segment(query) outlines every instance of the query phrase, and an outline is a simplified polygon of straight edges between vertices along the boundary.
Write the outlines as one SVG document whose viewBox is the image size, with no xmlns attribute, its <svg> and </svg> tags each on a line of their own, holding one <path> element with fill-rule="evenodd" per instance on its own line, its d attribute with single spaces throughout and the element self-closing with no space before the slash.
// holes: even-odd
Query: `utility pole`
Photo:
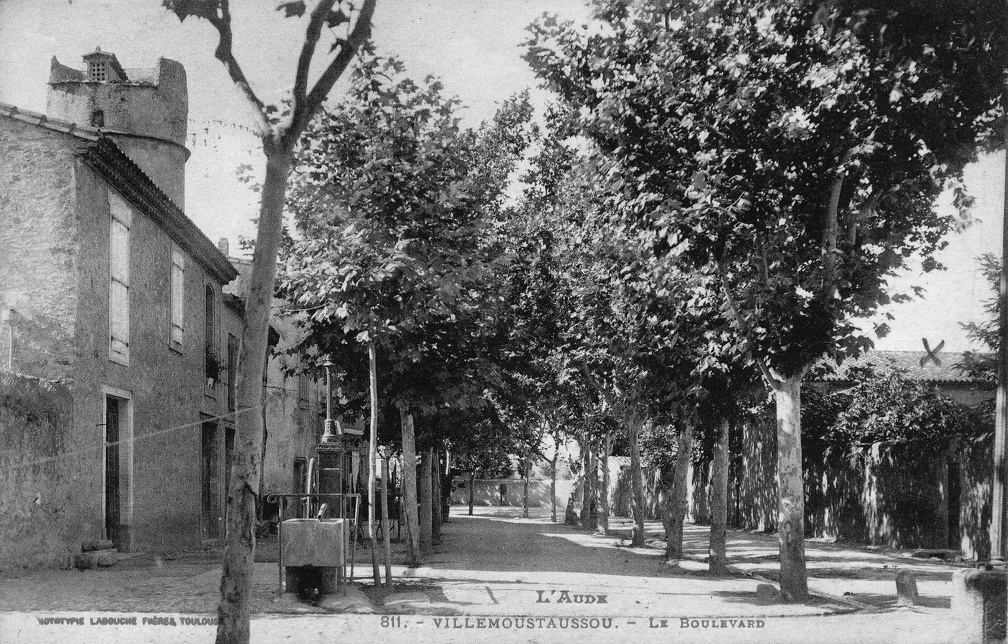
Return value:
<svg viewBox="0 0 1008 644">
<path fill-rule="evenodd" d="M 1005 539 L 1008 534 L 1008 525 L 1006 525 L 1006 498 L 1008 494 L 1008 478 L 1006 470 L 1008 441 L 1008 355 L 1008 260 L 1008 197 L 1008 124 L 1006 124 L 1005 134 L 1006 154 L 1005 179 L 1005 194 L 1003 211 L 1001 270 L 999 290 L 999 325 L 997 363 L 997 384 L 995 425 L 994 464 L 992 494 L 992 515 L 990 532 L 991 546 L 991 560 L 1006 560 L 1006 544 Z"/>
<path fill-rule="evenodd" d="M 335 435 L 333 428 L 334 420 L 332 416 L 332 399 L 333 393 L 331 379 L 331 370 L 334 365 L 331 360 L 328 356 L 324 364 L 326 379 L 326 415 L 324 425 L 323 437 L 322 438 L 323 442 L 331 441 Z"/>
</svg>

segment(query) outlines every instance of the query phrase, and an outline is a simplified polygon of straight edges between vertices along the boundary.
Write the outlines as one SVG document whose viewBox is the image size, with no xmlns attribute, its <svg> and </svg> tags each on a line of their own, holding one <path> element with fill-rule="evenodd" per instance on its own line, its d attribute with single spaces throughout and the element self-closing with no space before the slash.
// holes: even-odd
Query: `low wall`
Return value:
<svg viewBox="0 0 1008 644">
<path fill-rule="evenodd" d="M 75 448 L 71 437 L 73 410 L 71 394 L 65 386 L 49 381 L 8 373 L 0 373 L 0 536 L 0 569 L 66 564 L 70 554 L 80 549 L 79 535 L 71 534 L 70 526 L 78 524 L 79 503 L 75 503 L 76 492 L 82 487 L 79 479 L 81 472 L 93 470 L 95 454 L 65 454 Z"/>
<path fill-rule="evenodd" d="M 523 507 L 524 480 L 520 479 L 475 479 L 473 487 L 473 500 L 475 506 L 508 506 Z M 550 508 L 550 479 L 529 479 L 529 506 Z M 454 477 L 452 486 L 451 505 L 469 505 L 469 480 L 467 476 Z M 573 481 L 559 478 L 556 482 L 556 497 L 558 513 L 562 513 L 567 501 Z M 502 485 L 504 492 L 502 496 Z"/>
</svg>

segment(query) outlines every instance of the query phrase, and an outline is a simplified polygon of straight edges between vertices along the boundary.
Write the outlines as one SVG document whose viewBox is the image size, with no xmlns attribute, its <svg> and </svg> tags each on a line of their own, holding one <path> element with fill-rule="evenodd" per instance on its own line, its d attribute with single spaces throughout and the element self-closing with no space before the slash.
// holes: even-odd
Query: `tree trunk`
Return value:
<svg viewBox="0 0 1008 644">
<path fill-rule="evenodd" d="M 254 562 L 256 514 L 259 488 L 264 426 L 261 410 L 263 403 L 263 356 L 267 353 L 269 321 L 275 282 L 278 244 L 281 238 L 286 185 L 291 165 L 291 150 L 267 151 L 266 175 L 263 183 L 256 243 L 245 303 L 245 312 L 238 374 L 236 428 L 228 493 L 225 548 L 223 557 L 216 641 L 220 644 L 244 643 L 249 641 L 251 590 Z"/>
<path fill-rule="evenodd" d="M 415 567 L 421 565 L 421 550 L 419 541 L 418 496 L 417 491 L 416 468 L 415 435 L 412 415 L 405 406 L 400 406 L 399 410 L 400 414 L 402 441 L 403 459 L 402 485 L 403 493 L 404 515 L 406 519 L 406 561 L 408 566 Z"/>
<path fill-rule="evenodd" d="M 659 472 L 660 508 L 661 517 L 665 539 L 667 544 L 669 542 L 672 529 L 675 467 L 673 463 L 671 467 L 667 466 L 663 466 Z"/>
<path fill-rule="evenodd" d="M 787 601 L 806 601 L 808 593 L 804 548 L 804 492 L 801 444 L 800 403 L 802 373 L 775 384 L 774 391 L 777 414 L 777 444 L 778 448 L 777 477 L 779 499 L 778 524 L 781 593 Z"/>
<path fill-rule="evenodd" d="M 628 428 L 630 451 L 630 470 L 632 489 L 631 510 L 634 520 L 631 545 L 635 547 L 643 547 L 645 543 L 643 477 L 640 453 L 639 436 L 643 421 L 636 417 L 630 417 L 628 424 Z"/>
<path fill-rule="evenodd" d="M 382 459 L 382 466 L 381 487 L 380 492 L 382 501 L 381 504 L 381 525 L 383 537 L 385 573 L 385 582 L 386 588 L 392 588 L 391 563 L 390 528 L 389 522 L 388 507 L 388 498 L 389 465 L 387 459 Z"/>
<path fill-rule="evenodd" d="M 532 458 L 532 453 L 530 450 L 526 456 L 523 477 L 523 518 L 529 518 L 529 481 Z"/>
<path fill-rule="evenodd" d="M 432 481 L 432 544 L 437 545 L 441 543 L 442 537 L 441 529 L 442 527 L 442 484 L 441 473 L 440 450 L 435 449 L 431 452 L 433 457 L 430 464 Z"/>
<path fill-rule="evenodd" d="M 610 476 L 609 469 L 609 456 L 611 451 L 612 435 L 611 429 L 605 431 L 602 447 L 601 457 L 602 481 L 599 494 L 600 504 L 599 511 L 598 532 L 603 535 L 608 535 L 609 531 L 609 523 L 608 521 L 610 512 L 609 503 Z"/>
<path fill-rule="evenodd" d="M 557 475 L 556 470 L 559 454 L 559 446 L 557 446 L 554 456 L 551 462 L 551 519 L 553 523 L 557 523 L 556 504 L 556 477 Z"/>
<path fill-rule="evenodd" d="M 424 452 L 420 470 L 419 492 L 418 496 L 420 525 L 420 546 L 421 552 L 425 557 L 430 554 L 432 545 L 432 490 L 431 463 L 433 450 L 429 448 Z"/>
<path fill-rule="evenodd" d="M 580 494 L 583 494 L 583 471 L 576 473 L 565 510 L 565 524 L 574 526 L 578 525 L 579 521 L 576 509 L 576 504 Z"/>
<path fill-rule="evenodd" d="M 378 548 L 375 531 L 375 504 L 376 500 L 375 487 L 376 472 L 375 467 L 377 456 L 378 397 L 377 388 L 376 357 L 375 343 L 372 337 L 368 342 L 369 365 L 370 400 L 370 425 L 368 455 L 368 480 L 367 484 L 368 496 L 368 536 L 371 554 L 375 590 L 381 587 L 381 580 L 378 556 Z"/>
<path fill-rule="evenodd" d="M 709 573 L 716 575 L 725 575 L 727 571 L 726 542 L 728 475 L 728 444 L 730 423 L 728 419 L 724 419 L 721 424 L 720 432 L 715 448 L 712 466 L 711 505 L 709 548 Z"/>
<path fill-rule="evenodd" d="M 468 511 L 468 515 L 471 516 L 473 515 L 474 502 L 474 494 L 475 474 L 476 474 L 475 470 L 471 470 L 470 473 L 469 488 Z"/>
<path fill-rule="evenodd" d="M 450 476 L 451 468 L 451 454 L 450 450 L 446 450 L 445 454 L 444 471 L 441 475 L 441 505 L 442 513 L 441 520 L 442 524 L 449 522 L 452 488 L 452 477 Z"/>
<path fill-rule="evenodd" d="M 582 458 L 584 467 L 582 508 L 580 518 L 582 527 L 590 529 L 591 503 L 594 493 L 592 483 L 592 454 L 590 436 L 586 428 L 583 446 L 583 454 Z"/>
<path fill-rule="evenodd" d="M 589 445 L 591 457 L 590 484 L 591 493 L 589 507 L 589 522 L 587 527 L 592 530 L 597 529 L 598 513 L 599 474 L 599 455 L 598 457 L 599 444 L 594 439 Z"/>
<path fill-rule="evenodd" d="M 689 467 L 692 454 L 694 428 L 692 419 L 685 421 L 679 440 L 679 449 L 676 459 L 672 489 L 672 495 L 669 522 L 669 533 L 666 548 L 666 561 L 677 565 L 683 556 L 683 540 L 684 524 L 689 505 L 688 488 Z"/>
</svg>

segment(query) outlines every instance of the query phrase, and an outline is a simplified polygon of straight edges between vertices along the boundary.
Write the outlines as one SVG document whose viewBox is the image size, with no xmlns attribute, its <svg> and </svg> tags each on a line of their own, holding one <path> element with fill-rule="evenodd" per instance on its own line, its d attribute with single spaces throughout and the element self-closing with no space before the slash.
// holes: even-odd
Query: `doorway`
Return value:
<svg viewBox="0 0 1008 644">
<path fill-rule="evenodd" d="M 948 537 L 945 547 L 949 549 L 960 550 L 962 546 L 961 541 L 961 493 L 962 487 L 960 462 L 952 458 L 948 458 L 948 507 L 947 511 L 948 517 Z"/>
<path fill-rule="evenodd" d="M 121 420 L 120 399 L 112 396 L 106 396 L 105 407 L 104 464 L 104 521 L 105 539 L 110 540 L 117 549 L 120 545 L 121 512 L 120 495 L 120 456 Z"/>
<path fill-rule="evenodd" d="M 217 540 L 220 535 L 221 514 L 220 509 L 220 488 L 218 468 L 219 455 L 218 426 L 216 422 L 203 422 L 201 434 L 201 510 L 203 539 Z"/>
</svg>

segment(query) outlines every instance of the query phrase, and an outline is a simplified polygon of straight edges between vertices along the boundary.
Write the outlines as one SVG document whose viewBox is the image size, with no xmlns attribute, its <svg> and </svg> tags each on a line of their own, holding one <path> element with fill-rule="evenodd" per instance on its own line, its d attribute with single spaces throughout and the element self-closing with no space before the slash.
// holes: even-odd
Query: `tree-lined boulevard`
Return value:
<svg viewBox="0 0 1008 644">
<path fill-rule="evenodd" d="M 296 350 L 340 362 L 342 400 L 369 391 L 371 468 L 380 425 L 399 425 L 402 456 L 408 563 L 416 566 L 440 537 L 439 457 L 451 450 L 452 434 L 497 425 L 494 437 L 507 436 L 528 466 L 549 426 L 583 443 L 581 526 L 596 528 L 597 455 L 607 459 L 616 431 L 630 456 L 635 547 L 644 546 L 641 435 L 644 427 L 674 439 L 677 463 L 663 495 L 667 564 L 680 559 L 688 459 L 705 437 L 726 453 L 728 426 L 766 390 L 776 403 L 780 593 L 785 602 L 807 600 L 801 388 L 809 370 L 824 358 L 839 363 L 873 344 L 853 323 L 906 294 L 888 292 L 887 278 L 914 256 L 930 271 L 949 231 L 968 223 L 970 200 L 962 185 L 964 165 L 1002 144 L 1006 7 L 998 2 L 912 4 L 896 9 L 871 3 L 696 0 L 680 3 L 597 0 L 586 25 L 547 15 L 532 24 L 525 58 L 555 100 L 536 122 L 524 97 L 511 98 L 480 130 L 463 130 L 439 81 L 411 82 L 402 63 L 363 50 L 375 4 L 285 2 L 277 9 L 287 18 L 308 18 L 290 99 L 274 107 L 261 102 L 234 56 L 228 0 L 169 0 L 165 5 L 181 18 L 206 19 L 220 35 L 215 54 L 257 112 L 267 162 L 243 334 L 237 393 L 240 408 L 259 407 L 270 298 L 275 289 L 293 305 L 307 338 Z M 239 416 L 232 467 L 218 642 L 246 642 L 256 494 L 263 430 L 258 414 Z M 322 30 L 347 23 L 347 36 L 336 35 L 321 77 L 308 83 Z M 351 69 L 350 91 L 325 112 L 321 106 L 336 80 Z M 523 158 L 528 160 L 518 199 L 504 198 Z M 711 543 L 712 574 L 725 571 L 721 537 Z M 953 191 L 956 214 L 939 214 L 934 201 L 945 191 Z M 281 228 L 285 201 L 295 216 L 295 230 Z M 425 455 L 416 481 L 416 444 Z M 277 253 L 284 270 L 275 288 Z M 373 512 L 367 523 L 375 553 Z M 604 531 L 608 488 L 602 493 Z"/>
<path fill-rule="evenodd" d="M 631 638 L 638 641 L 743 642 L 855 641 L 860 642 L 950 642 L 962 629 L 949 607 L 953 568 L 941 562 L 905 558 L 903 553 L 854 548 L 817 541 L 809 542 L 810 590 L 818 596 L 811 604 L 758 602 L 758 578 L 776 574 L 776 536 L 728 530 L 726 550 L 736 569 L 725 577 L 706 575 L 707 527 L 688 525 L 685 530 L 683 566 L 675 572 L 660 566 L 663 529 L 659 521 L 646 522 L 648 548 L 628 548 L 632 527 L 630 518 L 615 518 L 609 538 L 550 521 L 548 508 L 532 508 L 526 520 L 520 507 L 478 507 L 471 518 L 462 506 L 452 506 L 459 515 L 446 525 L 444 542 L 424 566 L 411 569 L 397 562 L 392 568 L 397 586 L 379 603 L 373 593 L 354 590 L 328 605 L 313 605 L 275 597 L 275 562 L 255 563 L 251 642 L 268 642 L 290 638 L 308 642 L 331 641 L 333 637 L 381 638 L 390 641 L 610 641 Z M 155 566 L 147 560 L 58 580 L 59 571 L 29 573 L 0 589 L 0 603 L 11 612 L 0 613 L 0 628 L 17 625 L 19 641 L 210 642 L 221 564 L 208 553 L 195 553 Z M 920 580 L 920 606 L 895 609 L 891 569 L 896 566 L 914 571 Z M 136 618 L 137 625 L 91 625 L 92 617 Z M 84 625 L 39 624 L 38 618 L 82 618 Z M 370 577 L 369 554 L 358 551 L 358 573 Z M 143 618 L 174 618 L 176 626 L 143 626 Z M 394 544 L 394 555 L 402 562 L 406 544 Z"/>
<path fill-rule="evenodd" d="M 921 295 L 890 286 L 910 266 L 942 271 L 938 253 L 973 217 L 963 171 L 980 156 L 1004 149 L 1008 6 L 995 0 L 890 2 L 839 0 L 592 0 L 587 21 L 546 13 L 531 24 L 520 52 L 541 88 L 500 97 L 493 117 L 467 125 L 461 102 L 440 78 L 416 76 L 371 30 L 377 0 L 283 0 L 274 19 L 302 27 L 301 41 L 263 43 L 299 52 L 284 96 L 271 105 L 237 53 L 232 17 L 244 9 L 225 0 L 163 0 L 179 21 L 212 27 L 214 41 L 204 54 L 218 60 L 250 109 L 265 160 L 265 175 L 245 177 L 261 195 L 237 370 L 237 408 L 217 606 L 217 643 L 245 643 L 314 628 L 329 634 L 333 617 L 305 616 L 303 622 L 259 619 L 257 542 L 263 535 L 262 465 L 266 435 L 261 410 L 273 299 L 283 303 L 278 315 L 298 330 L 293 373 L 332 378 L 330 417 L 366 424 L 360 540 L 371 572 L 326 611 L 438 612 L 426 586 L 448 589 L 446 570 L 475 575 L 458 600 L 445 602 L 446 615 L 488 609 L 509 592 L 498 572 L 562 579 L 580 593 L 618 597 L 573 616 L 766 618 L 767 629 L 738 635 L 739 641 L 795 641 L 811 632 L 828 641 L 939 641 L 958 632 L 948 608 L 952 570 L 936 563 L 921 583 L 940 582 L 937 604 L 897 611 L 886 599 L 848 600 L 827 575 L 844 573 L 840 566 L 816 567 L 805 505 L 822 483 L 807 476 L 810 460 L 837 451 L 853 461 L 909 445 L 929 457 L 990 438 L 993 409 L 972 408 L 910 382 L 898 371 L 857 369 L 841 387 L 823 384 L 891 330 L 885 307 Z M 775 513 L 766 521 L 777 541 L 752 534 L 756 562 L 729 525 L 729 466 L 741 448 L 730 438 L 760 424 L 773 426 Z M 453 481 L 507 478 L 513 473 L 524 482 L 521 509 L 448 507 Z M 378 452 L 391 453 L 401 473 L 403 539 L 391 549 L 389 524 L 376 490 Z M 692 471 L 709 463 L 708 528 L 691 524 Z M 630 517 L 618 517 L 613 507 L 612 459 L 623 459 Z M 532 471 L 549 473 L 549 503 L 529 508 Z M 986 350 L 961 367 L 979 380 L 995 381 Z M 879 585 L 852 595 L 896 595 L 890 578 L 868 564 Z M 677 638 L 724 642 L 721 632 L 679 626 Z M 978 320 L 969 330 L 990 351 L 999 348 L 993 328 Z M 533 610 L 535 590 L 504 603 L 510 615 Z M 336 621 L 341 632 L 375 635 L 374 622 Z M 567 467 L 575 481 L 569 498 L 557 498 L 557 477 Z M 885 553 L 885 566 L 914 567 Z M 881 622 L 904 629 L 883 637 Z M 871 560 L 865 550 L 852 547 L 850 557 Z M 507 629 L 502 638 L 535 639 Z M 991 462 L 990 486 L 1002 485 Z"/>
</svg>

